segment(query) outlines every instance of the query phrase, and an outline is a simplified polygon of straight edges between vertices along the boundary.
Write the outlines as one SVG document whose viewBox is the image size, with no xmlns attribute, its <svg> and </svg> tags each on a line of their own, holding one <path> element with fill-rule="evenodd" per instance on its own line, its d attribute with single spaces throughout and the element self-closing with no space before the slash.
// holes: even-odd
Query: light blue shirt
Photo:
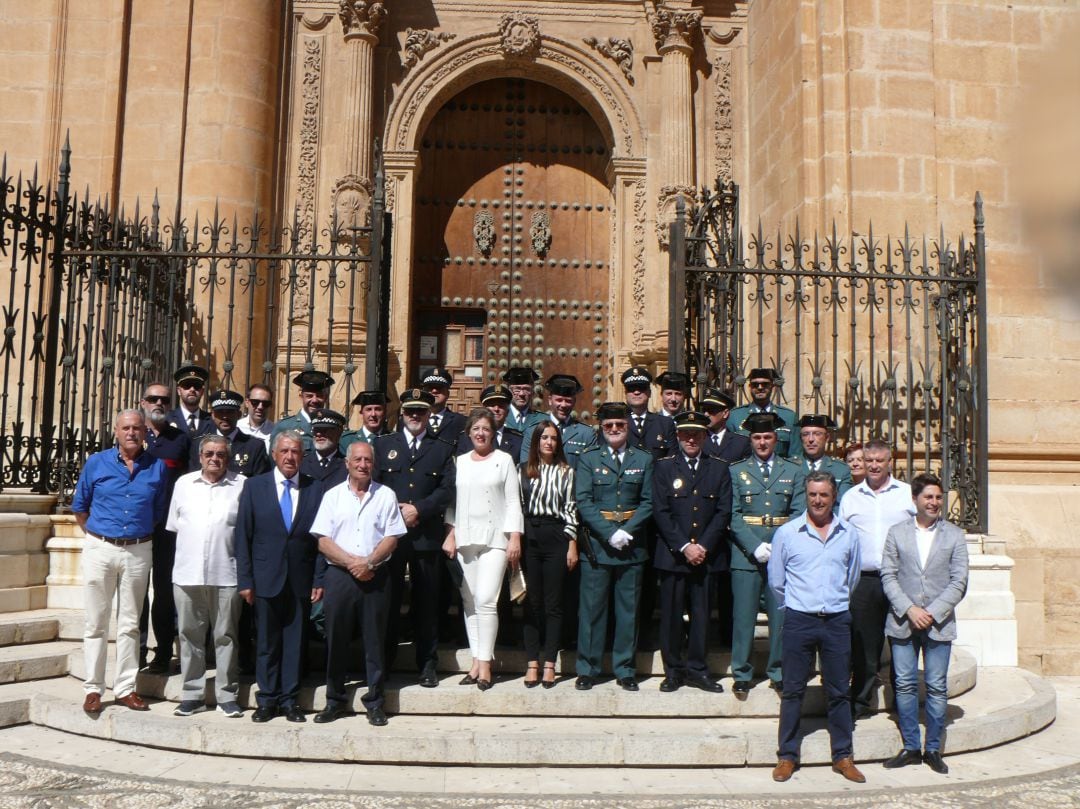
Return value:
<svg viewBox="0 0 1080 809">
<path fill-rule="evenodd" d="M 768 564 L 768 581 L 775 594 L 780 607 L 814 614 L 822 612 L 829 614 L 845 612 L 849 609 L 850 596 L 860 577 L 860 546 L 857 531 L 834 516 L 827 538 L 823 541 L 817 531 L 808 525 L 807 512 L 777 529 L 772 540 L 772 552 Z"/>
</svg>

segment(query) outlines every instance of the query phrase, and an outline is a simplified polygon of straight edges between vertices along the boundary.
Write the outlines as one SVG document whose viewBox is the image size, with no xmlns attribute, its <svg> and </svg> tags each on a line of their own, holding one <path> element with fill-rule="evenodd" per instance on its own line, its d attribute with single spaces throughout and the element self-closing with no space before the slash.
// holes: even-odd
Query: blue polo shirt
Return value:
<svg viewBox="0 0 1080 809">
<path fill-rule="evenodd" d="M 799 517 L 777 529 L 773 537 L 771 556 L 768 563 L 768 580 L 780 606 L 802 612 L 832 614 L 849 610 L 850 596 L 860 577 L 860 544 L 856 530 L 835 516 L 826 539 L 822 540 L 819 534 L 808 525 L 806 511 Z"/>
<path fill-rule="evenodd" d="M 92 454 L 83 466 L 73 498 L 71 506 L 73 512 L 89 512 L 85 530 L 98 536 L 131 539 L 143 537 L 152 533 L 154 526 L 164 518 L 167 504 L 168 469 L 163 461 L 144 451 L 134 460 L 134 471 L 130 473 L 116 447 Z"/>
</svg>

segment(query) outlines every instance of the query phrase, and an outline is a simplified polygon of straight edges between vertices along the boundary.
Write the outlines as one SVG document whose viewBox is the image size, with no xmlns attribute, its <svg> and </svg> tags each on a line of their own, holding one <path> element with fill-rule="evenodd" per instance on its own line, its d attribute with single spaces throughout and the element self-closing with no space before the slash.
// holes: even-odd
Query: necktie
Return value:
<svg viewBox="0 0 1080 809">
<path fill-rule="evenodd" d="M 688 463 L 691 473 L 696 475 L 696 471 L 698 462 L 698 458 L 692 458 L 688 459 Z"/>
<path fill-rule="evenodd" d="M 197 428 L 196 417 L 193 413 L 188 415 L 188 419 L 189 431 L 194 432 Z"/>
<path fill-rule="evenodd" d="M 622 454 L 617 451 L 613 451 L 613 457 L 615 461 L 617 468 L 621 470 L 622 462 Z"/>
<path fill-rule="evenodd" d="M 414 436 L 411 442 L 411 453 L 414 458 L 418 451 L 420 443 L 418 437 Z"/>
<path fill-rule="evenodd" d="M 762 464 L 762 472 L 763 478 L 767 480 L 770 474 L 770 469 L 771 469 L 770 465 L 768 461 L 767 461 Z"/>
<path fill-rule="evenodd" d="M 720 435 L 715 432 L 712 436 L 712 440 L 715 446 L 719 449 L 721 441 Z"/>
<path fill-rule="evenodd" d="M 636 432 L 641 433 L 643 429 L 644 416 L 634 416 L 634 420 L 636 427 Z"/>
<path fill-rule="evenodd" d="M 439 428 L 440 417 L 434 415 L 430 417 L 430 422 L 432 430 L 437 431 Z"/>
<path fill-rule="evenodd" d="M 291 491 L 292 481 L 288 479 L 283 481 L 283 492 L 279 501 L 283 520 L 286 532 L 290 532 L 292 523 L 292 502 Z"/>
</svg>

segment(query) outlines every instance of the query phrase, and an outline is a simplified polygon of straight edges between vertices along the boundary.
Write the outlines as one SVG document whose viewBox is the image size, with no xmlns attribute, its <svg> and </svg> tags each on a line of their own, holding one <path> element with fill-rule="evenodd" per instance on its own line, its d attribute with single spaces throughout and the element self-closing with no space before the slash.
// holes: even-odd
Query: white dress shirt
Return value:
<svg viewBox="0 0 1080 809">
<path fill-rule="evenodd" d="M 254 436 L 262 439 L 266 446 L 267 451 L 270 452 L 270 441 L 275 422 L 268 420 L 257 426 L 251 425 L 248 415 L 237 421 L 237 428 L 245 434 Z"/>
<path fill-rule="evenodd" d="M 885 541 L 889 528 L 914 516 L 916 512 L 909 484 L 890 477 L 879 491 L 872 490 L 866 480 L 846 492 L 841 500 L 839 516 L 842 520 L 854 526 L 859 533 L 862 571 L 880 571 Z"/>
<path fill-rule="evenodd" d="M 929 528 L 923 528 L 915 519 L 915 537 L 921 566 L 925 571 L 927 560 L 940 522 L 936 520 Z"/>
<path fill-rule="evenodd" d="M 207 481 L 200 470 L 183 475 L 177 480 L 167 516 L 166 529 L 177 533 L 172 581 L 179 586 L 237 586 L 234 546 L 234 532 L 239 500 L 246 476 L 229 471 L 217 484 Z"/>
<path fill-rule="evenodd" d="M 390 488 L 372 481 L 363 497 L 353 491 L 347 480 L 330 489 L 324 494 L 311 529 L 312 534 L 319 537 L 328 537 L 343 550 L 350 554 L 367 557 L 371 554 L 382 540 L 388 536 L 400 537 L 408 531 L 401 516 L 396 496 Z"/>
</svg>

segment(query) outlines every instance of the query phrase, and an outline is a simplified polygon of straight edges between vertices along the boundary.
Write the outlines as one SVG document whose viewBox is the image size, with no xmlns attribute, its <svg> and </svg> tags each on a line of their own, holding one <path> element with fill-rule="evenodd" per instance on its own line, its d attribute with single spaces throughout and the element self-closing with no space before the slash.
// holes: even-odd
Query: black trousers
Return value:
<svg viewBox="0 0 1080 809">
<path fill-rule="evenodd" d="M 392 669 L 398 648 L 405 572 L 408 565 L 410 580 L 410 601 L 409 618 L 412 624 L 416 666 L 421 672 L 427 666 L 434 668 L 437 663 L 440 616 L 440 594 L 445 563 L 441 550 L 418 551 L 399 543 L 389 563 L 389 590 L 388 620 L 381 636 L 385 638 L 385 669 Z"/>
<path fill-rule="evenodd" d="M 373 578 L 367 581 L 359 581 L 342 568 L 330 564 L 326 572 L 324 584 L 324 610 L 327 644 L 327 707 L 344 704 L 348 701 L 345 685 L 350 645 L 353 641 L 357 627 L 361 628 L 364 657 L 364 670 L 368 689 L 361 700 L 367 710 L 383 706 L 386 669 L 384 662 L 384 648 L 390 598 L 389 573 L 385 567 L 375 571 Z"/>
<path fill-rule="evenodd" d="M 159 527 L 154 530 L 151 577 L 153 588 L 153 596 L 150 612 L 150 618 L 156 642 L 155 656 L 165 660 L 171 660 L 174 639 L 177 634 L 177 623 L 172 579 L 176 542 L 176 534 Z"/>
<path fill-rule="evenodd" d="M 527 517 L 525 525 L 525 573 L 527 589 L 523 629 L 523 639 L 527 661 L 555 662 L 560 646 L 563 618 L 563 593 L 567 570 L 566 563 L 569 538 L 565 531 L 565 522 L 552 518 Z"/>
<path fill-rule="evenodd" d="M 657 570 L 653 567 L 650 560 L 645 566 L 643 571 L 641 593 L 639 605 L 638 625 L 639 645 L 653 650 L 658 640 L 657 624 L 655 618 L 656 609 L 660 598 L 660 587 Z M 655 558 L 655 550 L 658 539 L 658 530 L 651 519 L 646 525 L 645 538 L 649 560 Z"/>
<path fill-rule="evenodd" d="M 254 607 L 257 639 L 256 656 L 256 679 L 259 689 L 257 700 L 259 707 L 276 707 L 284 711 L 295 705 L 300 687 L 302 659 L 306 651 L 305 632 L 311 607 L 310 598 L 303 598 L 294 594 L 287 580 L 282 591 L 274 597 L 256 597 Z"/>
<path fill-rule="evenodd" d="M 878 574 L 863 572 L 851 596 L 850 609 L 852 618 L 851 631 L 851 649 L 852 671 L 851 686 L 852 708 L 857 714 L 869 708 L 873 698 L 884 644 L 884 628 L 889 606 Z"/>
<path fill-rule="evenodd" d="M 687 675 L 697 678 L 709 676 L 706 659 L 711 585 L 712 576 L 703 564 L 687 572 L 660 571 L 660 619 L 659 636 L 661 653 L 666 676 L 683 680 Z M 684 626 L 683 615 L 685 607 L 689 609 L 690 621 L 688 629 Z M 683 652 L 685 642 L 685 658 Z"/>
</svg>

